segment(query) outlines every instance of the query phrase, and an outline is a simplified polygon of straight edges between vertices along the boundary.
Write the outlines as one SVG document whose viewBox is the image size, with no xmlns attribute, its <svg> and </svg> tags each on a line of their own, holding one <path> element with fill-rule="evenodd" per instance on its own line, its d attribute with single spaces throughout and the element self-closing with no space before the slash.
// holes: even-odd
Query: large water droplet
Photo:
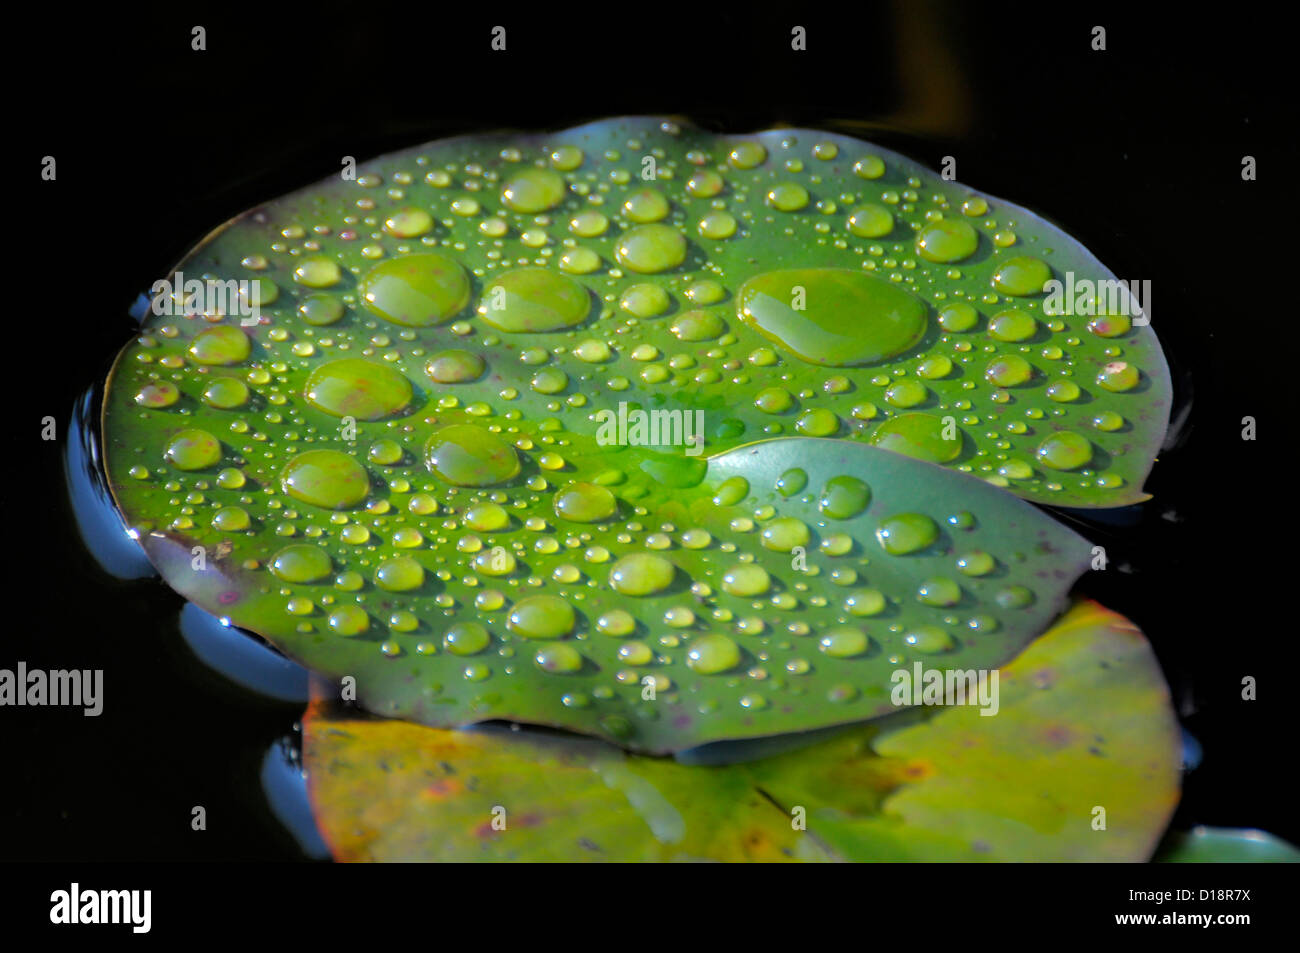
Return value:
<svg viewBox="0 0 1300 953">
<path fill-rule="evenodd" d="M 739 647 L 733 640 L 724 635 L 715 633 L 699 637 L 690 644 L 687 653 L 687 665 L 698 674 L 709 675 L 720 674 L 736 667 L 740 662 L 741 656 Z"/>
<path fill-rule="evenodd" d="M 190 354 L 195 363 L 203 365 L 228 365 L 238 363 L 246 359 L 251 351 L 251 343 L 249 337 L 240 328 L 229 325 L 220 325 L 204 330 L 196 336 L 189 349 Z"/>
<path fill-rule="evenodd" d="M 954 426 L 948 427 L 940 417 L 922 413 L 909 413 L 892 418 L 880 424 L 870 437 L 870 442 L 874 445 L 915 458 L 935 463 L 945 463 L 954 459 L 960 454 L 962 447 L 961 431 Z M 950 433 L 953 439 L 945 439 Z"/>
<path fill-rule="evenodd" d="M 328 554 L 318 546 L 302 544 L 295 544 L 280 550 L 272 559 L 269 566 L 271 572 L 284 581 L 294 583 L 309 583 L 318 581 L 328 576 L 332 569 L 332 562 Z"/>
<path fill-rule="evenodd" d="M 390 322 L 407 327 L 426 327 L 443 323 L 463 310 L 469 302 L 470 286 L 468 275 L 456 261 L 436 253 L 422 253 L 387 260 L 375 266 L 358 282 L 358 292 L 364 305 L 369 311 Z"/>
<path fill-rule="evenodd" d="M 371 421 L 399 413 L 408 407 L 413 395 L 412 386 L 404 375 L 390 366 L 356 358 L 346 358 L 325 363 L 313 370 L 306 382 L 305 397 L 312 406 L 335 417 L 351 416 L 361 420 Z"/>
<path fill-rule="evenodd" d="M 671 561 L 661 556 L 648 553 L 634 553 L 621 558 L 611 567 L 609 581 L 612 588 L 625 595 L 634 596 L 646 596 L 661 592 L 671 586 L 677 570 Z"/>
<path fill-rule="evenodd" d="M 941 219 L 929 223 L 917 234 L 916 249 L 918 254 L 929 261 L 940 263 L 950 263 L 962 260 L 975 253 L 978 245 L 978 234 L 970 224 L 960 219 Z"/>
<path fill-rule="evenodd" d="M 871 275 L 843 269 L 800 269 L 769 272 L 747 280 L 736 293 L 739 319 L 773 341 L 806 361 L 827 366 L 846 366 L 875 363 L 907 351 L 921 339 L 926 329 L 926 311 L 924 303 L 907 291 Z"/>
<path fill-rule="evenodd" d="M 581 523 L 596 523 L 612 519 L 618 512 L 617 502 L 613 494 L 606 488 L 592 483 L 579 482 L 568 485 L 555 495 L 553 505 L 556 515 L 563 519 Z"/>
<path fill-rule="evenodd" d="M 530 639 L 560 639 L 570 634 L 576 625 L 576 618 L 573 606 L 560 597 L 549 595 L 537 595 L 524 598 L 515 604 L 509 616 L 507 625 L 511 631 Z"/>
<path fill-rule="evenodd" d="M 1043 465 L 1060 470 L 1070 470 L 1086 465 L 1092 459 L 1092 447 L 1088 440 L 1082 436 L 1071 431 L 1060 431 L 1049 435 L 1040 443 L 1036 451 L 1037 458 Z"/>
<path fill-rule="evenodd" d="M 866 510 L 871 498 L 870 487 L 860 479 L 846 474 L 830 478 L 824 486 L 818 505 L 821 512 L 832 519 L 842 520 L 851 519 Z"/>
<path fill-rule="evenodd" d="M 586 320 L 591 310 L 591 299 L 588 290 L 573 279 L 544 268 L 520 268 L 497 276 L 485 284 L 478 311 L 485 322 L 499 330 L 512 333 L 527 333 L 556 331 L 576 326 Z"/>
<path fill-rule="evenodd" d="M 625 233 L 616 248 L 616 255 L 621 264 L 633 271 L 646 274 L 660 273 L 678 267 L 685 259 L 688 246 L 683 235 L 673 227 L 660 224 L 651 224 L 635 227 Z"/>
<path fill-rule="evenodd" d="M 197 429 L 179 431 L 172 439 L 164 453 L 164 459 L 177 469 L 187 471 L 200 470 L 214 465 L 220 461 L 222 454 L 220 441 L 214 436 L 206 431 Z"/>
<path fill-rule="evenodd" d="M 366 498 L 370 488 L 368 476 L 364 467 L 349 455 L 334 450 L 315 450 L 300 454 L 289 461 L 282 473 L 280 482 L 283 491 L 298 500 L 325 508 L 338 509 L 354 506 Z"/>
<path fill-rule="evenodd" d="M 938 528 L 934 521 L 926 515 L 914 513 L 904 513 L 893 516 L 881 522 L 876 534 L 879 544 L 888 552 L 895 555 L 904 555 L 919 551 L 931 545 L 938 537 Z"/>
<path fill-rule="evenodd" d="M 454 424 L 443 428 L 430 437 L 425 448 L 425 462 L 430 471 L 452 485 L 466 487 L 482 487 L 504 483 L 519 474 L 521 467 L 516 450 L 502 438 L 482 428 L 467 424 Z"/>
<path fill-rule="evenodd" d="M 1018 256 L 1002 262 L 993 274 L 992 283 L 994 288 L 1006 294 L 1016 296 L 1027 296 L 1043 293 L 1045 284 L 1051 279 L 1051 271 L 1048 265 L 1039 259 L 1027 256 Z"/>
<path fill-rule="evenodd" d="M 539 168 L 527 168 L 514 173 L 505 184 L 502 193 L 502 202 L 511 210 L 527 214 L 533 214 L 546 211 L 558 205 L 564 198 L 566 186 L 563 177 L 553 171 Z"/>
</svg>

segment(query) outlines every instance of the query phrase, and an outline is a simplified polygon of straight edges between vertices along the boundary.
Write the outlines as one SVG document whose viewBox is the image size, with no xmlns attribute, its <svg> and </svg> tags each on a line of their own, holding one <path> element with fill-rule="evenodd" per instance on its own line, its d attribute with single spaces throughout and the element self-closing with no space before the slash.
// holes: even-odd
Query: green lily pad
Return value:
<svg viewBox="0 0 1300 953">
<path fill-rule="evenodd" d="M 1046 627 L 1088 559 L 1088 544 L 990 482 L 1060 503 L 1123 502 L 1141 477 L 1110 485 L 1086 463 L 1048 478 L 1016 448 L 1031 437 L 1051 470 L 1103 447 L 1063 429 L 1072 418 L 1049 399 L 1038 415 L 1015 387 L 986 394 L 971 361 L 1041 375 L 1020 319 L 1002 318 L 996 340 L 941 330 L 933 312 L 967 280 L 981 309 L 1002 248 L 981 232 L 964 278 L 900 267 L 832 236 L 831 193 L 902 187 L 897 205 L 878 195 L 900 227 L 917 208 L 965 215 L 953 186 L 932 183 L 942 202 L 907 198 L 914 166 L 891 153 L 853 170 L 869 147 L 841 137 L 801 160 L 822 179 L 805 209 L 790 189 L 760 208 L 778 164 L 793 176 L 799 133 L 760 134 L 746 147 L 644 120 L 618 120 L 548 137 L 456 140 L 374 160 L 352 181 L 328 182 L 253 210 L 211 236 L 177 268 L 185 274 L 262 280 L 258 320 L 203 307 L 152 316 L 112 370 L 103 415 L 109 484 L 127 520 L 172 587 L 329 677 L 355 676 L 360 701 L 374 711 L 446 727 L 495 717 L 568 728 L 652 752 L 838 724 L 889 713 L 888 674 L 897 662 L 937 654 L 957 665 L 998 666 Z M 1079 371 L 1090 347 L 1120 347 L 1150 374 L 1138 391 L 1093 396 L 1148 407 L 1143 433 L 1154 436 L 1164 370 L 1147 327 L 1121 338 L 1084 335 L 1051 366 Z M 717 200 L 738 214 L 737 236 L 714 242 L 692 232 L 677 265 L 679 233 Z M 316 546 L 329 570 L 304 579 L 273 572 L 283 549 Z M 1023 245 L 1050 242 L 1063 264 L 1086 252 L 1016 211 Z M 874 364 L 835 365 L 846 330 L 871 329 Z M 970 236 L 956 228 L 925 238 L 926 257 L 955 255 Z M 475 653 L 447 635 L 456 623 L 481 625 L 490 641 Z M 636 177 L 632 140 L 664 173 L 651 187 Z M 802 288 L 808 328 L 779 310 Z M 967 216 L 978 232 L 1013 212 Z M 870 312 L 837 324 L 856 295 Z M 193 342 L 221 329 L 198 363 Z"/>
<path fill-rule="evenodd" d="M 1157 662 L 1144 638 L 1127 620 L 1093 603 L 1082 603 L 999 672 L 998 712 L 986 718 L 977 707 L 924 708 L 848 729 L 798 750 L 741 764 L 706 767 L 629 754 L 602 742 L 525 730 L 444 730 L 333 713 L 318 702 L 304 722 L 304 766 L 317 823 L 337 859 L 349 861 L 593 860 L 1138 861 L 1148 858 L 1178 800 L 1179 733 Z M 1098 829 L 1096 808 L 1105 808 L 1105 829 Z"/>
<path fill-rule="evenodd" d="M 1300 863 L 1300 849 L 1270 834 L 1259 830 L 1218 828 L 1199 826 L 1190 831 L 1171 833 L 1162 844 L 1154 859 L 1158 862 L 1172 863 Z"/>
<path fill-rule="evenodd" d="M 241 215 L 192 251 L 176 270 L 228 281 L 261 280 L 261 323 L 247 329 L 254 347 L 238 331 L 204 347 L 195 316 L 152 316 L 119 367 L 133 393 L 143 385 L 265 370 L 250 410 L 275 410 L 277 395 L 299 400 L 302 375 L 333 358 L 366 359 L 429 386 L 424 367 L 443 350 L 472 348 L 489 370 L 454 386 L 435 386 L 404 417 L 482 406 L 486 421 L 555 417 L 571 433 L 589 432 L 591 411 L 620 402 L 705 411 L 709 453 L 767 437 L 800 433 L 867 441 L 982 477 L 1034 501 L 1077 507 L 1116 506 L 1143 499 L 1142 485 L 1166 430 L 1171 392 L 1168 370 L 1154 333 L 1114 284 L 1115 276 L 1070 236 L 1025 209 L 944 180 L 899 154 L 844 136 L 798 129 L 722 138 L 669 122 L 625 117 L 552 134 L 484 136 L 431 143 L 364 163 L 353 180 L 331 179 Z M 588 341 L 609 353 L 595 363 L 583 358 Z M 158 363 L 175 349 L 185 365 Z M 1043 290 L 1048 280 L 1063 282 L 1058 295 Z"/>
</svg>

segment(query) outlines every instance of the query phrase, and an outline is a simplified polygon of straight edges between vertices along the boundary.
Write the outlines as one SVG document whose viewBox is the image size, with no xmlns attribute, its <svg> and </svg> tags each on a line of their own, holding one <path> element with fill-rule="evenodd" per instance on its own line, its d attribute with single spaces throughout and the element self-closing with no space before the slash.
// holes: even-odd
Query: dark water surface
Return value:
<svg viewBox="0 0 1300 953">
<path fill-rule="evenodd" d="M 321 855 L 295 781 L 294 749 L 304 674 L 201 614 L 148 575 L 111 527 L 90 530 L 126 578 L 115 578 L 87 549 L 73 513 L 72 494 L 94 495 L 89 483 L 64 480 L 93 466 L 84 444 L 67 445 L 74 412 L 132 334 L 131 303 L 210 229 L 245 208 L 338 171 L 341 155 L 364 157 L 447 135 L 495 127 L 550 128 L 622 113 L 672 113 L 736 133 L 786 122 L 857 134 L 934 166 L 954 155 L 960 182 L 1035 209 L 1076 236 L 1121 277 L 1152 281 L 1154 322 L 1176 383 L 1175 427 L 1147 486 L 1154 500 L 1121 510 L 1056 512 L 1110 554 L 1111 568 L 1084 576 L 1077 590 L 1134 619 L 1151 639 L 1202 763 L 1188 775 L 1175 826 L 1257 827 L 1300 841 L 1283 763 L 1294 756 L 1294 709 L 1286 702 L 1296 658 L 1293 592 L 1296 412 L 1290 263 L 1277 243 L 1273 197 L 1295 168 L 1278 124 L 1282 59 L 1267 28 L 1143 20 L 1124 14 L 985 13 L 965 4 L 920 3 L 798 18 L 809 29 L 809 53 L 789 51 L 789 24 L 722 15 L 709 24 L 636 26 L 625 12 L 607 22 L 508 20 L 510 52 L 488 61 L 488 25 L 437 9 L 369 22 L 357 7 L 314 6 L 330 32 L 268 14 L 137 14 L 58 41 L 85 82 L 15 103 L 32 231 L 21 239 L 42 255 L 11 257 L 10 340 L 32 344 L 29 356 L 8 356 L 23 386 L 8 457 L 5 667 L 105 669 L 105 712 L 95 719 L 69 709 L 8 709 L 0 716 L 7 774 L 0 816 L 10 834 L 0 856 L 51 859 L 303 859 Z M 44 154 L 58 157 L 58 182 L 40 183 L 34 171 Z M 190 24 L 208 24 L 208 53 L 189 51 Z M 1092 22 L 1108 24 L 1108 51 L 1088 50 Z M 58 420 L 58 445 L 35 437 L 44 416 Z M 1241 182 L 1241 157 L 1256 155 L 1261 181 Z M 1259 701 L 1239 700 L 1244 675 L 1259 679 Z M 1259 440 L 1240 439 L 1245 415 L 1257 418 Z M 193 806 L 206 808 L 207 831 L 190 830 Z M 406 16 L 440 24 L 417 31 Z"/>
</svg>

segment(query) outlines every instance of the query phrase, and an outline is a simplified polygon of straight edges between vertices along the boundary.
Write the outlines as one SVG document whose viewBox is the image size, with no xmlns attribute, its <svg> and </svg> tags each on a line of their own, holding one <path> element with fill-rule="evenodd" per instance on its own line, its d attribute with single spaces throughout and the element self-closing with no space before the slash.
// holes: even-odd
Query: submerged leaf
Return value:
<svg viewBox="0 0 1300 953">
<path fill-rule="evenodd" d="M 397 722 L 332 715 L 318 702 L 304 723 L 304 763 L 317 822 L 337 860 L 441 860 L 1142 860 L 1148 857 L 1177 801 L 1179 736 L 1166 687 L 1146 640 L 1127 620 L 1093 603 L 1081 603 L 1000 672 L 998 713 L 986 718 L 977 706 L 924 709 L 852 728 L 799 750 L 742 764 L 706 767 L 629 754 L 600 742 L 526 730 L 485 729 L 446 731 Z M 1093 825 L 1097 806 L 1106 808 L 1105 829 Z"/>
<path fill-rule="evenodd" d="M 335 677 L 354 676 L 359 700 L 372 710 L 446 727 L 497 717 L 600 735 L 638 750 L 671 751 L 713 741 L 812 729 L 892 712 L 889 678 L 898 665 L 929 658 L 955 667 L 992 668 L 1006 661 L 1052 621 L 1089 556 L 1088 543 L 1027 505 L 987 485 L 898 455 L 843 442 L 783 439 L 740 448 L 710 460 L 698 486 L 664 487 L 638 468 L 609 492 L 582 465 L 560 489 L 509 488 L 490 494 L 425 493 L 438 507 L 432 520 L 374 518 L 342 527 L 372 526 L 365 545 L 350 547 L 342 533 L 280 538 L 268 532 L 143 531 L 140 539 L 166 580 L 198 605 L 264 636 L 309 667 Z M 195 570 L 195 545 L 223 554 Z M 419 547 L 403 547 L 400 534 L 413 531 L 422 537 Z M 280 514 L 258 508 L 259 521 Z"/>
<path fill-rule="evenodd" d="M 1171 833 L 1162 844 L 1154 859 L 1158 862 L 1172 863 L 1300 863 L 1300 849 L 1262 830 L 1218 828 L 1199 826 L 1187 832 Z"/>
</svg>

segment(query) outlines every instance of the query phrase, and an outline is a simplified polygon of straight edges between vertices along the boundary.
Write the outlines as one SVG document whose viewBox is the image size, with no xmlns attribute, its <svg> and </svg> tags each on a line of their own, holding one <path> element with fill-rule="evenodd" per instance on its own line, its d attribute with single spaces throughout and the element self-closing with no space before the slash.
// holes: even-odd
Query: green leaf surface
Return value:
<svg viewBox="0 0 1300 953">
<path fill-rule="evenodd" d="M 875 448 L 827 440 L 783 439 L 742 447 L 708 461 L 706 478 L 690 488 L 666 487 L 638 468 L 615 488 L 618 517 L 599 524 L 573 523 L 557 515 L 571 490 L 515 488 L 471 494 L 438 491 L 438 513 L 430 519 L 384 515 L 342 524 L 309 515 L 302 533 L 285 539 L 265 530 L 231 534 L 210 525 L 140 532 L 139 538 L 169 584 L 201 606 L 263 636 L 309 667 L 335 678 L 354 676 L 359 700 L 370 710 L 444 727 L 500 717 L 599 735 L 640 751 L 672 751 L 722 739 L 762 736 L 855 721 L 892 712 L 889 678 L 897 666 L 925 658 L 960 667 L 991 668 L 1002 663 L 1048 626 L 1089 558 L 1088 543 L 1031 507 L 979 481 Z M 366 544 L 350 545 L 341 537 L 348 525 L 369 527 Z M 244 489 L 211 513 L 260 502 Z M 492 532 L 471 532 L 465 523 L 483 523 L 485 511 L 504 520 Z M 146 508 L 167 505 L 143 484 L 131 487 Z M 403 530 L 421 534 L 420 547 L 397 543 Z M 792 486 L 797 467 L 802 489 L 786 497 L 778 487 Z M 259 523 L 288 514 L 257 508 Z M 576 468 L 577 486 L 594 487 L 583 468 Z M 195 545 L 210 556 L 197 570 Z M 247 465 L 256 484 L 267 477 Z M 790 552 L 793 537 L 805 553 Z"/>
<path fill-rule="evenodd" d="M 1215 828 L 1199 826 L 1189 831 L 1171 833 L 1162 843 L 1154 860 L 1166 863 L 1300 863 L 1300 849 L 1266 832 L 1250 829 Z"/>
<path fill-rule="evenodd" d="M 847 730 L 794 751 L 741 764 L 701 766 L 626 753 L 602 742 L 529 730 L 483 729 L 452 731 L 333 713 L 318 701 L 304 723 L 304 764 L 317 823 L 337 859 L 350 861 L 589 860 L 837 860 L 1136 861 L 1148 858 L 1178 799 L 1179 733 L 1159 667 L 1145 639 L 1127 620 L 1093 603 L 1081 603 L 1000 672 L 998 714 L 984 717 L 973 705 L 915 709 Z M 1093 827 L 1097 806 L 1106 808 L 1105 830 Z"/>
<path fill-rule="evenodd" d="M 990 482 L 1060 504 L 1116 505 L 1136 495 L 1167 416 L 1167 375 L 1149 327 L 1109 338 L 1040 313 L 1041 293 L 1015 296 L 1020 312 L 983 327 L 1007 301 L 989 285 L 1011 252 L 1034 252 L 1058 270 L 1096 265 L 1077 244 L 1015 207 L 971 196 L 895 155 L 843 137 L 787 131 L 734 142 L 648 120 L 614 120 L 550 136 L 452 140 L 377 159 L 357 172 L 256 208 L 212 235 L 177 267 L 189 279 L 260 280 L 240 293 L 262 311 L 247 327 L 205 291 L 177 314 L 152 315 L 114 367 L 105 403 L 105 456 L 111 488 L 128 521 L 171 586 L 331 677 L 353 676 L 369 709 L 444 727 L 498 717 L 583 731 L 651 752 L 817 727 L 880 715 L 892 665 L 938 651 L 964 665 L 997 666 L 1047 626 L 1084 564 L 1086 544 Z M 892 209 L 894 233 L 868 241 L 845 230 L 844 215 L 867 199 Z M 1100 361 L 1122 357 L 1144 369 L 1134 390 L 1113 393 L 1087 383 Z M 976 326 L 946 331 L 936 315 L 963 295 L 979 306 Z M 709 240 L 694 225 L 723 206 L 737 219 L 735 236 Z M 1081 438 L 1084 417 L 1122 404 L 1125 424 Z M 1029 373 L 1023 384 L 993 388 L 983 375 L 990 361 L 1012 375 Z M 1055 401 L 1048 380 L 1078 379 L 1086 394 Z M 642 157 L 655 158 L 658 179 L 641 182 Z M 967 259 L 934 264 L 971 243 Z"/>
</svg>

